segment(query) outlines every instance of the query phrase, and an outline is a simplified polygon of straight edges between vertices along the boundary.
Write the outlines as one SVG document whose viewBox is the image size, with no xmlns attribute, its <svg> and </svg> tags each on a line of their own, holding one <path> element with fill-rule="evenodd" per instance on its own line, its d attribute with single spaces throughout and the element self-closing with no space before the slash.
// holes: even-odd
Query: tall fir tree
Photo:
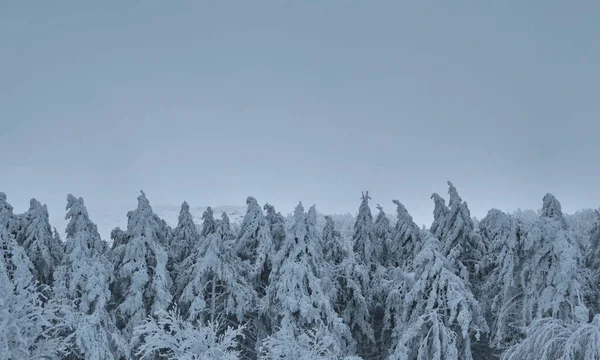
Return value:
<svg viewBox="0 0 600 360">
<path fill-rule="evenodd" d="M 559 202 L 552 194 L 546 194 L 543 199 L 543 206 L 541 215 L 527 230 L 524 243 L 524 263 L 521 275 L 522 285 L 524 289 L 523 304 L 523 322 L 528 325 L 535 319 L 550 317 L 566 321 L 577 320 L 588 320 L 589 312 L 582 300 L 585 280 L 583 276 L 583 256 L 573 234 L 568 227 Z"/>
<path fill-rule="evenodd" d="M 285 240 L 286 233 L 285 224 L 285 219 L 280 212 L 276 212 L 274 206 L 270 204 L 265 204 L 264 209 L 266 213 L 265 217 L 269 225 L 270 230 L 273 243 L 274 251 L 279 251 L 282 245 Z"/>
<path fill-rule="evenodd" d="M 35 269 L 25 251 L 17 242 L 14 236 L 9 231 L 11 218 L 9 212 L 0 209 L 0 357 L 4 359 L 49 359 L 58 358 L 64 354 L 60 336 L 62 331 L 60 315 L 60 310 L 54 302 L 43 301 L 43 296 L 38 291 L 37 281 L 34 275 Z M 4 210 L 13 209 L 3 198 L 0 202 Z"/>
<path fill-rule="evenodd" d="M 265 359 L 275 359 L 288 348 L 299 344 L 304 337 L 313 329 L 317 328 L 322 330 L 321 338 L 328 341 L 328 345 L 320 355 L 330 359 L 342 358 L 344 354 L 354 351 L 354 342 L 347 326 L 334 310 L 329 295 L 321 286 L 321 276 L 325 267 L 323 262 L 322 251 L 316 229 L 316 211 L 314 205 L 306 214 L 301 203 L 294 210 L 294 223 L 289 236 L 278 253 L 274 263 L 272 278 L 265 299 L 268 303 L 271 315 L 274 320 L 273 328 L 278 330 L 265 342 L 262 352 Z M 316 345 L 309 342 L 304 352 L 313 352 Z"/>
<path fill-rule="evenodd" d="M 152 315 L 161 310 L 166 310 L 172 300 L 171 290 L 172 286 L 172 280 L 166 269 L 168 257 L 166 251 L 160 241 L 160 237 L 163 233 L 162 223 L 157 221 L 157 217 L 143 191 L 139 197 L 137 209 L 128 213 L 128 224 L 126 234 L 121 234 L 119 244 L 113 250 L 113 261 L 115 265 L 114 281 L 111 286 L 112 298 L 112 304 L 111 308 L 114 313 L 117 327 L 121 330 L 126 339 L 130 339 L 134 328 L 144 322 L 147 316 Z"/>
<path fill-rule="evenodd" d="M 522 322 L 521 311 L 522 313 L 521 302 L 523 294 L 523 289 L 520 279 L 522 264 L 523 243 L 521 226 L 515 218 L 497 209 L 492 209 L 480 223 L 479 230 L 483 238 L 489 245 L 489 250 L 484 257 L 485 274 L 481 295 L 481 299 L 485 307 L 488 322 L 490 326 L 490 345 L 497 349 L 502 349 L 518 341 L 522 335 L 522 328 L 526 325 Z"/>
<path fill-rule="evenodd" d="M 200 234 L 190 212 L 188 203 L 184 201 L 181 206 L 177 227 L 173 231 L 173 235 L 171 239 L 171 244 L 168 250 L 169 256 L 168 269 L 171 273 L 174 280 L 180 271 L 183 262 L 191 253 L 197 245 L 200 240 Z"/>
<path fill-rule="evenodd" d="M 68 320 L 71 326 L 69 333 L 66 339 L 68 358 L 77 359 L 83 357 L 90 360 L 117 359 L 126 355 L 127 345 L 118 332 L 112 318 L 106 310 L 111 297 L 109 289 L 113 274 L 113 266 L 105 255 L 105 242 L 101 239 L 96 226 L 90 219 L 82 198 L 77 198 L 70 194 L 67 196 L 66 217 L 69 222 L 66 229 L 67 238 L 65 254 L 61 264 L 56 271 L 54 290 L 56 299 L 71 305 Z"/>
<path fill-rule="evenodd" d="M 412 359 L 453 360 L 463 359 L 467 360 L 474 359 L 470 342 L 473 338 L 478 339 L 481 334 L 487 332 L 487 325 L 483 317 L 480 305 L 463 279 L 456 275 L 455 264 L 442 255 L 440 241 L 430 233 L 425 240 L 423 247 L 415 259 L 415 278 L 401 305 L 402 315 L 395 327 L 393 337 L 395 341 L 389 355 L 389 360 Z"/>
<path fill-rule="evenodd" d="M 394 228 L 392 237 L 386 247 L 385 253 L 387 253 L 385 266 L 392 268 L 400 268 L 411 271 L 414 258 L 420 250 L 421 242 L 421 231 L 416 223 L 414 222 L 412 217 L 402 203 L 396 199 L 392 201 L 397 207 L 397 221 Z"/>
<path fill-rule="evenodd" d="M 20 245 L 24 247 L 30 259 L 34 266 L 37 280 L 42 284 L 50 286 L 53 281 L 54 270 L 60 263 L 63 253 L 63 244 L 55 237 L 49 222 L 49 217 L 46 205 L 43 205 L 33 198 L 30 202 L 30 207 L 23 220 L 24 227 L 22 232 L 18 235 L 17 239 Z"/>
</svg>

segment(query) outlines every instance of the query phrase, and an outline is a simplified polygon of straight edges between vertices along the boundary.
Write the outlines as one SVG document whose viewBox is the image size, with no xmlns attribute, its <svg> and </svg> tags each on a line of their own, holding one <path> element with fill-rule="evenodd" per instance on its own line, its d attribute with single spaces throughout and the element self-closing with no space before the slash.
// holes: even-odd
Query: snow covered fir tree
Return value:
<svg viewBox="0 0 600 360">
<path fill-rule="evenodd" d="M 583 360 L 600 359 L 600 211 L 591 209 L 565 215 L 558 199 L 550 193 L 540 199 L 541 210 L 509 213 L 492 208 L 480 222 L 474 219 L 456 187 L 449 181 L 447 199 L 438 194 L 431 195 L 433 222 L 428 228 L 418 226 L 400 199 L 379 206 L 372 213 L 369 192 L 362 193 L 356 216 L 322 215 L 313 204 L 307 211 L 301 202 L 290 215 L 284 215 L 272 205 L 248 196 L 246 214 L 240 222 L 232 222 L 226 212 L 220 213 L 209 207 L 195 219 L 187 202 L 183 202 L 176 223 L 169 224 L 155 213 L 144 191 L 139 194 L 135 208 L 126 215 L 127 229 L 114 228 L 109 239 L 102 239 L 83 199 L 70 194 L 66 198 L 66 229 L 53 229 L 47 207 L 33 198 L 26 213 L 16 214 L 5 193 L 0 193 L 0 359 L 111 359 L 223 359 L 290 360 L 338 359 L 393 360 L 560 359 Z"/>
</svg>

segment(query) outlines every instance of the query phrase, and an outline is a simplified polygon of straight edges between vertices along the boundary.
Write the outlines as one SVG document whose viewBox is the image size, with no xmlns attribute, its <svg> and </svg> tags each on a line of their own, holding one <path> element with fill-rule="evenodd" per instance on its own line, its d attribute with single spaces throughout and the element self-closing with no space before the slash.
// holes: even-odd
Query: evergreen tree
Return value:
<svg viewBox="0 0 600 360">
<path fill-rule="evenodd" d="M 566 222 L 562 213 L 560 203 L 552 194 L 544 195 L 542 214 L 527 232 L 524 243 L 525 259 L 521 276 L 522 285 L 524 290 L 523 307 L 523 321 L 528 325 L 535 319 L 546 317 L 551 317 L 562 320 L 569 321 L 576 319 L 587 321 L 588 311 L 582 302 L 584 277 L 582 272 L 583 257 L 571 231 L 566 226 Z"/>
<path fill-rule="evenodd" d="M 477 340 L 481 334 L 487 332 L 487 326 L 481 312 L 480 305 L 474 297 L 467 283 L 455 274 L 454 263 L 447 260 L 440 251 L 442 245 L 433 235 L 429 235 L 426 239 L 422 249 L 415 259 L 415 280 L 403 300 L 401 320 L 394 330 L 395 343 L 388 359 L 419 359 L 444 360 L 473 359 L 471 345 L 472 336 Z"/>
<path fill-rule="evenodd" d="M 168 307 L 172 299 L 171 291 L 172 281 L 166 269 L 167 259 L 167 254 L 159 240 L 163 230 L 143 191 L 138 198 L 138 208 L 128 213 L 128 223 L 126 235 L 119 234 L 119 245 L 113 249 L 113 254 L 115 267 L 114 280 L 111 287 L 112 297 L 112 309 L 115 315 L 116 324 L 126 338 L 130 339 L 135 326 L 142 324 L 148 316 Z"/>
<path fill-rule="evenodd" d="M 275 251 L 278 251 L 285 240 L 286 233 L 285 226 L 285 219 L 280 212 L 276 212 L 274 206 L 269 204 L 265 204 L 264 209 L 267 213 L 265 217 L 269 225 L 274 248 Z"/>
<path fill-rule="evenodd" d="M 294 222 L 290 233 L 277 256 L 274 263 L 273 271 L 266 298 L 274 321 L 273 328 L 278 330 L 266 340 L 262 351 L 264 359 L 273 359 L 285 349 L 302 343 L 301 339 L 312 329 L 322 329 L 321 338 L 326 339 L 328 345 L 321 356 L 333 359 L 341 357 L 354 349 L 354 344 L 350 331 L 343 321 L 335 312 L 328 295 L 322 287 L 322 274 L 324 267 L 322 255 L 316 230 L 316 211 L 313 205 L 307 215 L 301 203 L 294 210 Z M 313 346 L 319 346 L 308 342 L 306 351 L 314 351 Z M 288 339 L 281 343 L 282 339 Z"/>
<path fill-rule="evenodd" d="M 90 219 L 82 198 L 76 198 L 70 193 L 67 198 L 66 217 L 69 222 L 66 229 L 67 236 L 66 249 L 62 262 L 55 272 L 55 282 L 54 289 L 57 299 L 71 305 L 69 320 L 71 324 L 71 329 L 66 340 L 68 352 L 71 358 L 102 359 L 116 359 L 125 355 L 126 343 L 119 335 L 113 322 L 106 309 L 111 297 L 108 284 L 112 281 L 113 267 L 104 254 L 105 248 L 104 242 L 100 237 L 96 226 Z"/>
<path fill-rule="evenodd" d="M 589 279 L 586 283 L 587 287 L 586 292 L 586 299 L 592 310 L 596 313 L 600 313 L 600 211 L 595 210 L 596 219 L 590 232 L 589 241 L 585 255 L 585 260 L 587 268 L 587 272 Z"/>
<path fill-rule="evenodd" d="M 252 268 L 249 279 L 254 286 L 256 291 L 260 296 L 264 296 L 272 265 L 272 260 L 269 256 L 273 249 L 272 240 L 269 227 L 260 207 L 254 197 L 248 197 L 246 202 L 248 206 L 247 212 L 243 220 L 240 231 L 235 246 L 235 251 L 242 260 L 247 262 Z"/>
<path fill-rule="evenodd" d="M 326 223 L 323 229 L 323 233 L 322 238 L 324 247 L 323 251 L 324 259 L 326 262 L 334 265 L 338 265 L 347 257 L 347 253 L 343 246 L 340 232 L 336 230 L 334 221 L 331 216 L 325 216 Z"/>
<path fill-rule="evenodd" d="M 211 234 L 212 234 L 216 231 L 217 227 L 217 226 L 216 222 L 214 218 L 214 214 L 212 209 L 209 205 L 205 211 L 202 216 L 203 223 L 202 227 L 201 234 L 202 237 L 206 237 Z"/>
<path fill-rule="evenodd" d="M 421 231 L 402 203 L 397 200 L 392 201 L 397 207 L 397 221 L 394 228 L 392 238 L 385 247 L 386 259 L 386 266 L 394 268 L 397 267 L 411 271 L 414 258 L 420 250 L 421 240 Z"/>
<path fill-rule="evenodd" d="M 176 281 L 177 288 L 180 289 L 179 306 L 184 320 L 198 321 L 203 326 L 219 323 L 224 326 L 231 324 L 241 324 L 253 310 L 253 303 L 256 297 L 252 286 L 247 283 L 243 275 L 248 271 L 243 264 L 235 255 L 227 242 L 232 237 L 228 217 L 224 212 L 221 221 L 215 221 L 216 228 L 214 233 L 209 234 L 207 238 L 196 246 L 191 255 L 184 260 L 182 270 Z M 220 333 L 225 329 L 218 329 Z"/>
<path fill-rule="evenodd" d="M 430 232 L 439 239 L 443 238 L 445 234 L 447 217 L 448 217 L 450 213 L 450 209 L 446 206 L 445 201 L 439 194 L 433 192 L 431 198 L 434 202 L 434 210 L 433 214 L 434 220 L 430 228 Z"/>
<path fill-rule="evenodd" d="M 456 189 L 451 182 L 448 182 L 449 188 L 449 211 L 447 212 L 438 199 L 435 199 L 437 215 L 434 211 L 434 223 L 440 221 L 440 226 L 434 233 L 436 235 L 441 234 L 440 240 L 442 245 L 442 254 L 450 261 L 456 262 L 455 268 L 458 275 L 462 277 L 465 281 L 473 283 L 473 278 L 478 272 L 481 266 L 480 262 L 486 251 L 485 245 L 474 229 L 474 224 L 471 218 L 467 203 L 462 201 Z M 478 289 L 477 284 L 473 284 L 476 290 Z M 441 224 L 443 220 L 443 227 Z"/>
<path fill-rule="evenodd" d="M 169 249 L 170 258 L 169 259 L 168 268 L 175 280 L 182 264 L 184 260 L 189 256 L 200 240 L 200 235 L 189 209 L 189 206 L 185 200 L 181 206 L 177 227 L 173 231 L 173 235 L 171 241 L 171 245 Z"/>
<path fill-rule="evenodd" d="M 30 202 L 30 207 L 24 218 L 24 228 L 17 239 L 20 245 L 24 247 L 34 266 L 37 280 L 42 284 L 47 285 L 51 285 L 53 280 L 53 274 L 55 269 L 60 263 L 63 252 L 63 245 L 53 234 L 49 221 L 49 217 L 46 205 L 41 205 L 37 200 L 33 199 Z"/>
<path fill-rule="evenodd" d="M 393 236 L 392 229 L 389 218 L 388 217 L 381 206 L 377 205 L 379 212 L 373 226 L 373 236 L 374 244 L 373 242 L 374 255 L 377 262 L 383 265 L 387 264 L 388 260 L 387 258 L 392 255 L 388 251 L 388 247 L 390 244 Z"/>
<path fill-rule="evenodd" d="M 37 290 L 36 280 L 33 274 L 35 269 L 24 250 L 7 230 L 7 217 L 0 217 L 0 357 L 4 359 L 54 359 L 63 354 L 60 336 L 61 332 L 59 310 L 53 302 L 42 303 L 43 296 Z"/>
<path fill-rule="evenodd" d="M 485 277 L 482 294 L 483 303 L 486 307 L 487 318 L 491 331 L 490 346 L 500 349 L 512 344 L 520 339 L 522 327 L 526 325 L 522 322 L 520 305 L 523 293 L 522 285 L 519 280 L 522 266 L 522 258 L 523 246 L 521 230 L 518 221 L 511 216 L 504 213 L 497 209 L 492 209 L 480 223 L 479 229 L 482 236 L 489 245 L 489 251 L 485 256 L 483 261 L 486 265 Z"/>
<path fill-rule="evenodd" d="M 373 224 L 373 220 L 370 208 L 368 202 L 370 198 L 367 192 L 362 194 L 362 199 L 361 203 L 354 227 L 353 242 L 353 250 L 358 259 L 359 263 L 364 264 L 369 267 L 375 264 L 377 259 L 377 251 L 374 241 Z"/>
</svg>

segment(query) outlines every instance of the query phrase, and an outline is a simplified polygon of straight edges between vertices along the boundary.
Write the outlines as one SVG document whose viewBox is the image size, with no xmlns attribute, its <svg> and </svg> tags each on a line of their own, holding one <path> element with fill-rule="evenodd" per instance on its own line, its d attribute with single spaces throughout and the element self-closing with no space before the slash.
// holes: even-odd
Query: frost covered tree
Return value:
<svg viewBox="0 0 600 360">
<path fill-rule="evenodd" d="M 368 266 L 374 265 L 378 260 L 377 255 L 378 253 L 374 238 L 373 227 L 373 218 L 368 201 L 370 198 L 367 192 L 362 194 L 362 199 L 361 203 L 354 227 L 353 241 L 353 251 L 358 258 L 359 262 Z"/>
<path fill-rule="evenodd" d="M 203 326 L 219 323 L 225 326 L 229 324 L 241 324 L 252 311 L 256 296 L 252 287 L 246 280 L 243 275 L 248 271 L 232 250 L 228 241 L 232 236 L 227 214 L 223 213 L 221 221 L 215 221 L 216 228 L 214 233 L 209 234 L 204 241 L 196 245 L 192 253 L 183 262 L 182 271 L 176 279 L 176 286 L 179 291 L 179 307 L 184 320 L 197 321 Z"/>
<path fill-rule="evenodd" d="M 521 338 L 521 330 L 525 325 L 521 317 L 521 302 L 524 288 L 519 280 L 522 267 L 522 255 L 523 247 L 520 226 L 517 220 L 497 209 L 491 209 L 479 225 L 479 230 L 482 236 L 489 245 L 489 250 L 483 259 L 486 266 L 486 274 L 482 288 L 481 296 L 488 315 L 487 319 L 490 326 L 490 345 L 495 348 L 500 349 L 512 344 Z"/>
<path fill-rule="evenodd" d="M 270 230 L 274 248 L 275 251 L 278 251 L 285 240 L 286 233 L 285 226 L 285 219 L 280 212 L 276 212 L 274 206 L 269 204 L 265 204 L 264 209 L 266 213 L 265 217 L 269 225 Z"/>
<path fill-rule="evenodd" d="M 387 264 L 387 257 L 391 255 L 388 250 L 388 247 L 392 240 L 393 234 L 391 225 L 388 217 L 383 209 L 380 205 L 376 205 L 379 211 L 373 226 L 373 243 L 374 253 L 376 261 L 382 265 Z"/>
<path fill-rule="evenodd" d="M 337 231 L 332 216 L 326 216 L 322 235 L 324 263 L 326 274 L 322 277 L 334 280 L 330 287 L 330 296 L 333 307 L 336 312 L 350 328 L 353 338 L 358 340 L 359 344 L 363 343 L 371 345 L 375 342 L 368 305 L 368 301 L 363 294 L 361 279 L 367 282 L 368 278 L 364 276 L 363 268 L 358 265 L 351 249 L 345 248 L 341 234 Z M 306 339 L 311 339 L 310 335 Z"/>
<path fill-rule="evenodd" d="M 429 229 L 432 234 L 439 239 L 442 239 L 445 233 L 446 229 L 446 222 L 450 212 L 450 209 L 446 206 L 445 201 L 438 193 L 432 193 L 431 198 L 434 202 L 434 210 L 433 214 L 434 220 L 432 224 Z"/>
<path fill-rule="evenodd" d="M 392 233 L 392 237 L 385 247 L 386 258 L 385 265 L 393 268 L 398 267 L 410 271 L 413 263 L 413 259 L 420 250 L 421 240 L 421 231 L 402 203 L 397 200 L 392 201 L 397 207 L 397 221 Z"/>
<path fill-rule="evenodd" d="M 51 285 L 55 268 L 60 264 L 63 252 L 63 245 L 60 240 L 55 238 L 49 222 L 49 217 L 46 205 L 43 205 L 33 198 L 30 202 L 30 207 L 23 220 L 24 228 L 17 239 L 20 245 L 24 247 L 35 269 L 35 274 L 38 281 L 42 284 Z"/>
<path fill-rule="evenodd" d="M 109 287 L 113 274 L 113 266 L 104 254 L 105 248 L 105 242 L 101 239 L 96 226 L 90 219 L 82 198 L 77 198 L 70 194 L 67 196 L 66 217 L 69 222 L 66 229 L 67 238 L 65 254 L 60 265 L 55 272 L 55 279 L 54 290 L 57 300 L 70 305 L 68 321 L 71 328 L 65 340 L 69 357 L 94 360 L 109 359 L 117 359 L 125 355 L 126 347 L 125 341 L 120 337 L 112 319 L 106 309 L 111 297 Z"/>
<path fill-rule="evenodd" d="M 217 224 L 214 218 L 214 213 L 211 207 L 209 205 L 205 211 L 202 216 L 202 221 L 203 219 L 201 234 L 199 234 L 203 237 L 206 237 L 211 234 L 215 232 L 217 227 Z"/>
<path fill-rule="evenodd" d="M 127 234 L 119 234 L 120 244 L 113 249 L 113 261 L 115 265 L 114 280 L 111 285 L 112 299 L 112 308 L 117 326 L 127 339 L 131 338 L 132 333 L 135 326 L 142 324 L 148 316 L 156 313 L 157 311 L 167 309 L 172 300 L 171 290 L 172 281 L 166 267 L 168 257 L 166 251 L 159 241 L 163 229 L 152 209 L 143 191 L 138 198 L 138 209 L 128 212 Z"/>
<path fill-rule="evenodd" d="M 248 197 L 246 202 L 248 206 L 247 212 L 243 220 L 240 231 L 235 246 L 235 251 L 241 259 L 249 264 L 252 270 L 249 275 L 249 280 L 253 285 L 259 296 L 264 296 L 272 265 L 272 259 L 270 256 L 273 250 L 273 245 L 269 226 L 256 199 L 252 197 Z"/>
<path fill-rule="evenodd" d="M 589 241 L 586 251 L 585 258 L 586 265 L 588 269 L 590 279 L 588 282 L 588 288 L 586 292 L 587 301 L 596 313 L 600 312 L 600 211 L 595 210 L 596 219 L 590 232 Z"/>
<path fill-rule="evenodd" d="M 340 232 L 336 230 L 334 222 L 332 216 L 325 216 L 326 223 L 323 229 L 322 242 L 323 240 L 323 252 L 324 260 L 329 263 L 334 265 L 338 265 L 347 257 L 347 253 L 342 243 L 342 240 Z"/>
<path fill-rule="evenodd" d="M 524 291 L 523 306 L 523 321 L 528 325 L 535 319 L 550 317 L 567 321 L 574 319 L 583 319 L 587 321 L 588 311 L 582 301 L 583 277 L 583 257 L 571 231 L 567 227 L 558 201 L 552 194 L 545 194 L 543 201 L 542 215 L 531 226 L 527 231 L 524 243 L 525 259 L 521 276 L 521 280 Z"/>
<path fill-rule="evenodd" d="M 63 347 L 59 336 L 61 332 L 59 308 L 53 302 L 42 302 L 43 296 L 37 290 L 36 280 L 33 274 L 35 270 L 25 251 L 8 231 L 7 217 L 0 217 L 0 357 L 4 359 L 54 359 L 63 354 Z"/>
<path fill-rule="evenodd" d="M 521 342 L 508 349 L 502 356 L 501 360 L 518 360 L 525 359 L 548 360 L 560 360 L 564 359 L 573 360 L 591 360 L 600 359 L 600 315 L 597 314 L 590 323 L 568 322 L 552 318 L 537 319 L 526 329 L 526 338 Z"/>
<path fill-rule="evenodd" d="M 224 332 L 219 330 L 224 327 L 218 323 L 211 323 L 204 325 L 194 322 L 184 320 L 174 309 L 168 312 L 161 310 L 153 317 L 148 318 L 146 322 L 135 328 L 134 336 L 145 340 L 137 350 L 136 355 L 142 359 L 153 359 L 157 358 L 169 360 L 236 360 L 240 358 L 240 353 L 237 349 L 237 341 L 242 335 L 242 327 L 228 327 Z"/>
<path fill-rule="evenodd" d="M 322 254 L 316 228 L 316 211 L 314 205 L 306 214 L 301 203 L 294 210 L 294 222 L 289 235 L 275 259 L 272 276 L 265 299 L 268 304 L 275 333 L 265 341 L 261 352 L 264 359 L 273 359 L 274 354 L 278 354 L 287 347 L 291 348 L 304 344 L 307 352 L 315 352 L 315 346 L 321 345 L 301 341 L 309 330 L 322 328 L 321 338 L 326 339 L 328 344 L 323 356 L 333 359 L 338 358 L 354 350 L 354 342 L 347 326 L 334 310 L 329 295 L 322 287 L 323 280 L 322 273 L 324 268 Z M 284 344 L 280 341 L 285 339 Z"/>
<path fill-rule="evenodd" d="M 171 272 L 173 278 L 176 278 L 182 263 L 191 253 L 200 240 L 200 233 L 199 233 L 193 218 L 189 210 L 189 206 L 185 200 L 181 206 L 177 227 L 173 231 L 173 235 L 171 239 L 171 244 L 169 250 L 169 259 L 168 268 Z"/>
<path fill-rule="evenodd" d="M 483 333 L 487 332 L 487 326 L 482 314 L 480 305 L 463 279 L 455 274 L 454 263 L 447 260 L 441 252 L 441 244 L 435 236 L 428 234 L 422 249 L 415 259 L 415 274 L 414 281 L 400 306 L 403 310 L 393 334 L 394 342 L 389 356 L 389 360 L 410 359 L 453 360 L 463 359 L 468 360 L 473 359 L 471 345 L 472 338 L 477 339 Z"/>
<path fill-rule="evenodd" d="M 474 278 L 481 266 L 480 262 L 483 256 L 486 252 L 486 247 L 482 240 L 474 230 L 474 224 L 472 219 L 466 202 L 463 202 L 453 184 L 448 181 L 449 207 L 446 209 L 444 204 L 434 195 L 435 208 L 434 213 L 434 223 L 436 230 L 432 224 L 432 232 L 440 239 L 442 247 L 441 249 L 442 253 L 449 261 L 456 262 L 455 268 L 458 275 L 468 282 L 474 283 Z"/>
</svg>

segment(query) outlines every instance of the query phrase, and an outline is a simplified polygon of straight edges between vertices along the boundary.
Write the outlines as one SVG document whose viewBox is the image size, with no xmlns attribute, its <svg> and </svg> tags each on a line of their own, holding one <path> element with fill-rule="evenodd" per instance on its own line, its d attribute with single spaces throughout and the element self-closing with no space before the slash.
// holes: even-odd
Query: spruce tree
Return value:
<svg viewBox="0 0 600 360">
<path fill-rule="evenodd" d="M 588 310 L 582 300 L 585 280 L 583 276 L 583 256 L 571 230 L 568 228 L 558 200 L 552 194 L 546 194 L 543 199 L 543 206 L 541 216 L 531 226 L 527 231 L 524 243 L 524 263 L 521 275 L 521 284 L 524 288 L 523 307 L 523 321 L 528 325 L 535 319 L 550 317 L 566 321 L 577 320 L 588 320 Z"/>
<path fill-rule="evenodd" d="M 54 270 L 60 263 L 63 253 L 63 245 L 54 235 L 49 222 L 49 217 L 46 205 L 43 205 L 33 198 L 30 202 L 30 207 L 24 218 L 24 228 L 17 239 L 20 245 L 24 247 L 34 266 L 37 280 L 42 284 L 50 286 L 53 281 Z"/>
<path fill-rule="evenodd" d="M 276 212 L 274 206 L 269 204 L 265 204 L 264 209 L 267 213 L 265 217 L 269 225 L 270 230 L 274 248 L 275 251 L 279 251 L 282 245 L 285 240 L 286 233 L 285 226 L 285 219 L 280 212 Z"/>
<path fill-rule="evenodd" d="M 115 266 L 114 281 L 111 286 L 112 298 L 112 306 L 117 326 L 126 338 L 130 339 L 134 328 L 144 322 L 147 316 L 154 314 L 158 311 L 167 309 L 171 302 L 172 298 L 171 292 L 172 282 L 166 268 L 168 256 L 160 241 L 162 223 L 157 221 L 157 217 L 143 191 L 138 198 L 138 208 L 128 213 L 128 223 L 126 235 L 121 234 L 119 244 L 113 250 L 113 259 Z"/>
<path fill-rule="evenodd" d="M 393 337 L 395 341 L 389 356 L 389 360 L 410 359 L 453 360 L 463 359 L 468 360 L 473 359 L 471 340 L 479 338 L 481 334 L 487 332 L 487 326 L 482 314 L 480 305 L 473 295 L 467 283 L 456 274 L 455 263 L 445 258 L 441 252 L 441 244 L 436 237 L 431 234 L 426 238 L 422 249 L 415 259 L 415 278 L 401 304 L 402 316 L 394 330 Z"/>
<path fill-rule="evenodd" d="M 191 253 L 197 245 L 200 240 L 200 235 L 193 218 L 190 212 L 188 203 L 184 201 L 181 207 L 177 226 L 173 231 L 173 235 L 171 239 L 171 244 L 169 250 L 169 259 L 168 268 L 172 275 L 173 279 L 177 277 L 183 262 Z"/>
<path fill-rule="evenodd" d="M 307 215 L 301 203 L 294 210 L 294 223 L 290 233 L 277 256 L 274 263 L 273 271 L 266 298 L 269 305 L 271 317 L 274 321 L 273 328 L 278 330 L 266 340 L 262 351 L 264 359 L 275 359 L 288 348 L 304 343 L 300 341 L 314 329 L 322 330 L 320 337 L 328 343 L 321 356 L 332 359 L 341 358 L 345 354 L 354 350 L 354 343 L 349 329 L 334 310 L 329 296 L 321 285 L 321 277 L 325 267 L 316 228 L 316 211 L 313 205 Z M 307 342 L 305 352 L 314 353 L 316 344 Z"/>
<path fill-rule="evenodd" d="M 66 217 L 69 222 L 66 229 L 67 236 L 66 249 L 62 262 L 55 272 L 56 278 L 54 288 L 56 299 L 65 303 L 71 304 L 69 318 L 71 328 L 66 339 L 68 353 L 70 358 L 78 358 L 83 357 L 96 360 L 107 359 L 117 359 L 126 354 L 126 343 L 119 335 L 113 322 L 107 311 L 107 306 L 111 297 L 109 287 L 113 274 L 113 266 L 104 254 L 105 245 L 98 232 L 96 226 L 90 219 L 82 198 L 76 198 L 70 193 L 67 198 Z"/>
<path fill-rule="evenodd" d="M 394 228 L 392 238 L 386 246 L 384 251 L 387 255 L 385 259 L 387 267 L 394 268 L 398 267 L 411 272 L 414 258 L 420 250 L 421 242 L 421 231 L 402 203 L 397 200 L 392 201 L 397 207 L 397 221 Z"/>
</svg>

